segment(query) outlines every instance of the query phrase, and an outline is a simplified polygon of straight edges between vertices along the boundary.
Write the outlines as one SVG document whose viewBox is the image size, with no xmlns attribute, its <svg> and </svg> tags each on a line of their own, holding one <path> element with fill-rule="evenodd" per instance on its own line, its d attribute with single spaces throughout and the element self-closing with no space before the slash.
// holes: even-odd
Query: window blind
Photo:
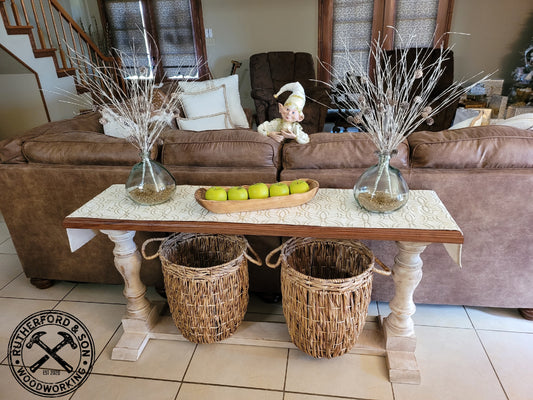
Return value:
<svg viewBox="0 0 533 400">
<path fill-rule="evenodd" d="M 136 56 L 140 63 L 148 66 L 149 60 L 149 51 L 147 50 L 144 32 L 144 26 L 140 2 L 137 0 L 105 0 L 105 8 L 109 30 L 110 38 L 112 47 L 125 53 L 130 57 L 134 56 L 131 48 L 135 49 Z M 130 60 L 127 58 L 122 60 L 124 67 L 132 67 Z"/>
<path fill-rule="evenodd" d="M 154 21 L 159 41 L 159 49 L 162 66 L 168 78 L 186 75 L 196 76 L 198 71 L 192 69 L 196 64 L 196 56 L 191 18 L 191 14 L 190 5 L 188 0 L 153 0 Z"/>
<path fill-rule="evenodd" d="M 404 43 L 409 41 L 412 47 L 433 47 L 433 38 L 436 26 L 437 13 L 439 0 L 397 0 L 396 7 L 396 26 L 397 32 L 395 36 L 395 47 L 400 48 L 402 39 Z"/>
<path fill-rule="evenodd" d="M 365 65 L 369 54 L 369 45 L 371 41 L 374 1 L 372 0 L 335 0 L 334 4 L 333 19 L 333 35 L 332 64 L 337 76 L 345 75 L 347 68 L 343 55 L 347 50 Z"/>
<path fill-rule="evenodd" d="M 134 44 L 137 59 L 146 60 L 146 66 L 157 61 L 166 78 L 179 77 L 185 75 L 197 76 L 198 71 L 194 69 L 196 62 L 196 55 L 189 0 L 104 0 L 105 8 L 112 46 L 132 56 L 130 49 Z M 156 59 L 157 54 L 150 54 L 150 47 L 149 42 L 154 39 L 159 53 L 159 60 Z M 124 66 L 131 66 L 125 61 Z"/>
</svg>

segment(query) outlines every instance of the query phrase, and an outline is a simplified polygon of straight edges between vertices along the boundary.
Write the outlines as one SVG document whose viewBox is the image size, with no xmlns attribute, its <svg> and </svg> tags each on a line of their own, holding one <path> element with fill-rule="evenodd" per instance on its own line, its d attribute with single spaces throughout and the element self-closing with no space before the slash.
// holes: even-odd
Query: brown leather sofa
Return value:
<svg viewBox="0 0 533 400">
<path fill-rule="evenodd" d="M 415 294 L 415 302 L 504 307 L 533 308 L 533 248 L 531 244 L 533 220 L 533 132 L 502 126 L 487 126 L 450 131 L 414 133 L 401 145 L 393 163 L 402 170 L 410 188 L 435 190 L 463 231 L 465 238 L 462 270 L 453 263 L 441 244 L 430 245 L 423 254 L 424 277 Z M 96 114 L 86 114 L 70 120 L 50 123 L 32 130 L 21 137 L 0 142 L 0 207 L 26 274 L 30 278 L 87 282 L 121 283 L 122 279 L 113 266 L 111 242 L 103 235 L 99 235 L 75 253 L 71 254 L 62 221 L 70 213 L 111 184 L 125 182 L 132 165 L 138 162 L 137 150 L 124 140 L 105 136 Z M 360 133 L 318 133 L 310 135 L 311 141 L 306 146 L 290 141 L 280 144 L 251 130 L 233 130 L 206 132 L 187 132 L 170 129 L 165 131 L 156 156 L 175 177 L 178 184 L 214 185 L 236 185 L 307 177 L 318 180 L 322 187 L 351 188 L 359 175 L 376 161 L 373 145 Z M 267 268 L 251 267 L 252 291 L 275 291 L 279 283 L 276 273 Z M 387 301 L 393 296 L 392 279 L 375 275 L 373 299 Z M 149 286 L 162 283 L 158 260 L 143 263 L 142 278 Z M 384 262 L 392 266 L 395 253 L 395 243 L 367 242 Z M 280 238 L 250 237 L 253 246 L 265 253 L 279 243 Z M 140 245 L 151 234 L 139 233 L 135 238 Z"/>
</svg>

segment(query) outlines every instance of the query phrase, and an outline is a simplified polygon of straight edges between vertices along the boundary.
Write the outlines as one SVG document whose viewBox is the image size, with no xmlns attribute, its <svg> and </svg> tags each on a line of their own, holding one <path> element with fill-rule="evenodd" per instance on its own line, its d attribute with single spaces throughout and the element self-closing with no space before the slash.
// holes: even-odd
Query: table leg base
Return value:
<svg viewBox="0 0 533 400">
<path fill-rule="evenodd" d="M 387 351 L 387 362 L 389 373 L 389 378 L 390 382 L 395 383 L 420 384 L 421 378 L 419 367 L 414 353 L 406 351 Z"/>
<path fill-rule="evenodd" d="M 150 333 L 141 333 L 125 332 L 122 336 L 117 344 L 113 349 L 111 358 L 112 360 L 131 361 L 137 361 L 144 349 L 150 338 Z"/>
<path fill-rule="evenodd" d="M 389 378 L 391 382 L 416 384 L 420 383 L 420 372 L 413 352 L 386 349 L 386 344 L 382 319 L 375 317 L 368 317 L 363 330 L 360 335 L 356 344 L 348 353 L 385 357 L 389 372 Z M 179 331 L 170 316 L 156 314 L 157 322 L 146 331 L 125 331 L 112 353 L 112 360 L 136 361 L 139 357 L 150 339 L 159 340 L 168 340 L 187 341 Z M 224 344 L 245 345 L 296 349 L 289 336 L 286 324 L 270 322 L 256 322 L 244 320 L 234 334 L 220 343 Z M 129 327 L 142 325 L 147 328 L 148 325 L 125 318 L 124 320 Z M 164 303 L 157 303 L 154 307 L 159 312 Z M 395 337 L 390 339 L 401 342 L 403 338 Z"/>
<path fill-rule="evenodd" d="M 219 343 L 224 344 L 230 344 L 285 348 L 297 349 L 291 341 L 286 324 L 282 323 L 247 321 L 245 319 L 234 334 Z M 125 332 L 113 350 L 113 359 L 136 361 L 149 339 L 160 340 L 168 340 L 187 341 L 175 325 L 171 317 L 164 314 L 148 332 Z M 382 356 L 386 355 L 381 327 L 375 317 L 369 317 L 356 343 L 349 353 Z"/>
<path fill-rule="evenodd" d="M 416 346 L 416 337 L 414 334 L 407 336 L 397 336 L 391 333 L 390 329 L 387 324 L 387 318 L 380 317 L 380 321 L 383 331 L 384 341 L 384 345 L 386 352 L 387 364 L 389 372 L 389 381 L 395 383 L 420 384 L 421 378 L 420 371 L 414 354 Z"/>
<path fill-rule="evenodd" d="M 151 337 L 151 331 L 157 323 L 160 317 L 160 312 L 163 304 L 152 304 L 149 314 L 146 319 L 140 319 L 128 317 L 127 316 L 122 319 L 122 324 L 124 332 L 114 349 L 113 348 L 111 359 L 115 360 L 136 361 L 140 356 L 146 345 Z"/>
<path fill-rule="evenodd" d="M 391 333 L 387 323 L 387 318 L 381 317 L 380 321 L 383 329 L 383 333 L 385 341 L 385 349 L 389 351 L 397 351 L 414 353 L 416 346 L 416 335 L 402 336 L 397 336 Z"/>
</svg>

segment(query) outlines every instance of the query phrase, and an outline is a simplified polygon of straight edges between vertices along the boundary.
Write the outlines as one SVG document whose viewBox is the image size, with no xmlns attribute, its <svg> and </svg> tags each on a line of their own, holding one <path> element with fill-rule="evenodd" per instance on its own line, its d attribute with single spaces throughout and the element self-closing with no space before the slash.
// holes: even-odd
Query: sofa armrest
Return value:
<svg viewBox="0 0 533 400">
<path fill-rule="evenodd" d="M 253 116 L 254 118 L 253 112 L 251 109 L 247 108 L 243 108 L 244 111 L 246 116 L 247 121 L 249 125 L 249 127 L 252 127 L 253 121 Z"/>
<path fill-rule="evenodd" d="M 273 90 L 269 89 L 268 90 L 262 89 L 252 89 L 251 93 L 251 97 L 255 100 L 257 100 L 265 102 L 268 104 L 274 104 L 276 101 Z"/>
</svg>

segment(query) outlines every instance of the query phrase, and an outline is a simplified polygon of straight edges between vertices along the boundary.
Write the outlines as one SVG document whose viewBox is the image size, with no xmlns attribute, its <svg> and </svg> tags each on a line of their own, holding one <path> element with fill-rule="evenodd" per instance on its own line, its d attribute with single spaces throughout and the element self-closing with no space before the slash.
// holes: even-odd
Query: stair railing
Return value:
<svg viewBox="0 0 533 400">
<path fill-rule="evenodd" d="M 86 86 L 80 79 L 91 79 L 92 73 L 86 63 L 80 63 L 80 57 L 89 60 L 92 65 L 105 68 L 110 73 L 114 74 L 113 80 L 122 85 L 121 79 L 116 70 L 111 67 L 117 63 L 113 57 L 105 55 L 61 5 L 57 0 L 0 0 L 0 11 L 8 34 L 28 33 L 35 57 L 53 56 L 58 78 L 70 75 L 75 77 L 77 85 Z M 39 40 L 34 40 L 36 35 Z"/>
</svg>

